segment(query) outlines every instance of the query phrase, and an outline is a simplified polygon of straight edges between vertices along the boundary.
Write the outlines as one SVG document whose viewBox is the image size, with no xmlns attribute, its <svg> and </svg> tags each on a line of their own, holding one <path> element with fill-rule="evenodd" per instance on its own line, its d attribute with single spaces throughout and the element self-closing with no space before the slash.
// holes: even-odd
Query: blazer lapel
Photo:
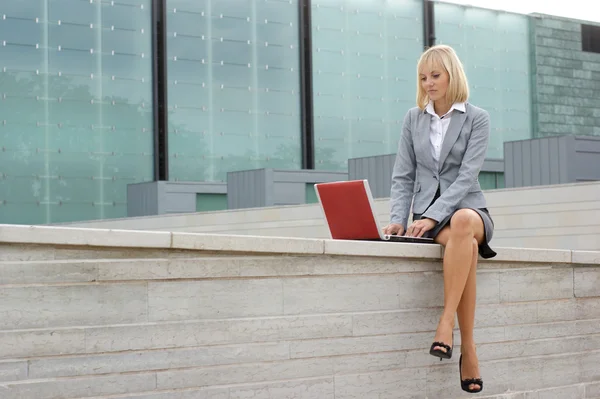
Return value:
<svg viewBox="0 0 600 399">
<path fill-rule="evenodd" d="M 432 152 L 432 147 L 430 141 L 430 133 L 431 115 L 421 111 L 420 116 L 419 125 L 417 131 L 420 135 L 419 139 L 420 145 L 419 144 L 421 154 L 416 154 L 417 157 L 423 159 L 424 163 L 433 171 L 436 171 L 435 163 Z"/>
<path fill-rule="evenodd" d="M 451 118 L 450 123 L 443 142 L 442 147 L 440 151 L 440 156 L 438 166 L 439 166 L 438 170 L 441 170 L 444 163 L 451 149 L 455 143 L 458 138 L 463 125 L 465 121 L 467 116 L 467 112 L 462 112 L 454 110 Z"/>
</svg>

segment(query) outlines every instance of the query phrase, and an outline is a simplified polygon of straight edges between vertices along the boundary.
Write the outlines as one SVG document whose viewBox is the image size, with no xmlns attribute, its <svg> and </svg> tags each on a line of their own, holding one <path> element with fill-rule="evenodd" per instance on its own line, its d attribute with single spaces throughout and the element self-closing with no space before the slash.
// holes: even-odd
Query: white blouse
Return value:
<svg viewBox="0 0 600 399">
<path fill-rule="evenodd" d="M 435 112 L 433 102 L 429 102 L 426 108 L 426 112 L 431 115 L 430 132 L 430 141 L 432 145 L 432 154 L 436 164 L 439 162 L 440 153 L 443 142 L 451 120 L 451 115 L 453 110 L 457 110 L 462 112 L 466 112 L 465 102 L 453 104 L 448 112 L 440 117 Z"/>
</svg>

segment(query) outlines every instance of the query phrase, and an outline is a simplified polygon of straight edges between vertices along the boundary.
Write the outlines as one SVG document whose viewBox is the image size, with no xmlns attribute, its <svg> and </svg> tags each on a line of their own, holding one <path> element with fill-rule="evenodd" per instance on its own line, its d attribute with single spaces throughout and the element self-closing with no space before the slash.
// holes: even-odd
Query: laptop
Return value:
<svg viewBox="0 0 600 399">
<path fill-rule="evenodd" d="M 389 235 L 383 234 L 376 217 L 374 210 L 374 204 L 371 191 L 367 180 L 356 180 L 352 181 L 345 181 L 315 184 L 315 190 L 329 228 L 331 239 L 348 240 L 366 240 L 411 243 L 434 243 L 434 239 Z"/>
</svg>

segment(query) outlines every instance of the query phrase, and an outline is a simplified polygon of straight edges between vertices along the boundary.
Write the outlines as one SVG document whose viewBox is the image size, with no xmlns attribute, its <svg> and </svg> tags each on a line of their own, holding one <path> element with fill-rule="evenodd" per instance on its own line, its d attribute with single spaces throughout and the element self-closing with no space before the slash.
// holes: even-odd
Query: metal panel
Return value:
<svg viewBox="0 0 600 399">
<path fill-rule="evenodd" d="M 572 178 L 576 181 L 595 181 L 600 180 L 600 138 L 592 137 L 579 136 L 574 139 L 575 156 L 571 163 L 572 167 Z"/>
<path fill-rule="evenodd" d="M 564 135 L 566 136 L 554 136 L 522 141 L 508 142 L 504 144 L 506 169 L 505 173 L 506 187 L 515 187 L 541 185 L 573 183 L 579 181 L 595 181 L 600 180 L 600 138 L 596 137 Z"/>
<path fill-rule="evenodd" d="M 382 198 L 389 197 L 391 188 L 391 177 L 396 154 L 386 154 L 384 155 L 350 159 L 349 162 L 349 170 L 348 179 L 353 180 L 368 179 L 374 198 Z"/>
<path fill-rule="evenodd" d="M 559 138 L 559 179 L 560 183 L 568 183 L 574 181 L 574 174 L 571 172 L 572 168 L 572 161 L 574 157 L 575 153 L 575 143 L 574 136 L 564 136 Z"/>
<path fill-rule="evenodd" d="M 502 159 L 486 159 L 482 167 L 481 171 L 486 172 L 504 173 L 504 160 Z"/>
<path fill-rule="evenodd" d="M 550 151 L 550 144 L 548 139 L 540 139 L 535 141 L 539 142 L 540 152 L 540 166 L 539 166 L 541 178 L 541 185 L 548 185 L 551 183 L 551 179 L 550 164 L 551 160 Z"/>
<path fill-rule="evenodd" d="M 165 203 L 165 209 L 164 213 L 188 213 L 196 211 L 196 194 L 176 192 L 168 194 Z"/>
<path fill-rule="evenodd" d="M 274 184 L 273 201 L 271 205 L 277 206 L 280 205 L 287 205 L 304 204 L 306 197 L 306 193 L 305 189 L 306 183 L 294 183 L 280 182 L 275 185 Z"/>
<path fill-rule="evenodd" d="M 575 139 L 575 151 L 579 153 L 580 152 L 587 152 L 600 154 L 600 137 L 580 136 L 575 136 L 574 141 Z"/>
<path fill-rule="evenodd" d="M 277 183 L 278 182 L 311 183 L 310 182 L 318 183 L 323 182 L 344 181 L 348 179 L 348 173 L 342 172 L 333 172 L 317 170 L 273 170 L 273 176 L 272 180 Z"/>
<path fill-rule="evenodd" d="M 514 153 L 513 159 L 514 173 L 513 177 L 514 187 L 523 187 L 523 165 L 522 146 L 522 142 L 518 142 L 513 142 L 513 155 Z"/>
<path fill-rule="evenodd" d="M 543 166 L 541 162 L 541 158 L 540 154 L 541 148 L 541 144 L 539 140 L 530 140 L 531 148 L 531 156 L 530 160 L 531 176 L 531 185 L 535 186 L 537 185 L 541 185 L 542 177 L 542 172 Z"/>
<path fill-rule="evenodd" d="M 550 184 L 556 184 L 560 183 L 559 174 L 560 176 L 559 169 L 560 165 L 559 142 L 558 137 L 551 137 L 547 139 L 549 143 L 549 162 L 550 180 Z"/>
<path fill-rule="evenodd" d="M 514 152 L 513 150 L 514 146 L 514 142 L 504 142 L 504 151 L 505 165 L 504 169 L 505 187 L 510 188 L 515 187 L 515 183 L 514 174 L 515 174 L 514 167 Z"/>
<path fill-rule="evenodd" d="M 130 184 L 127 187 L 127 216 L 132 217 L 154 215 L 158 214 L 158 182 L 144 182 L 146 183 Z"/>
<path fill-rule="evenodd" d="M 178 193 L 201 194 L 227 194 L 227 187 L 226 183 L 214 182 L 165 182 L 166 193 Z"/>
<path fill-rule="evenodd" d="M 263 206 L 273 206 L 275 202 L 274 178 L 274 174 L 273 170 L 269 169 L 263 172 L 260 177 L 259 182 L 262 188 L 259 194 L 258 198 L 259 204 L 264 204 Z M 304 196 L 304 191 L 302 191 L 302 195 Z M 262 206 L 258 205 L 256 206 Z"/>
<path fill-rule="evenodd" d="M 532 186 L 532 170 L 531 147 L 531 140 L 521 141 L 522 171 L 522 178 L 523 186 Z"/>
<path fill-rule="evenodd" d="M 227 182 L 228 204 L 229 209 L 234 209 L 283 205 L 302 204 L 306 202 L 306 184 L 347 180 L 347 173 L 341 172 L 330 172 L 311 170 L 284 170 L 261 169 L 257 170 L 229 172 Z"/>
<path fill-rule="evenodd" d="M 227 174 L 228 209 L 234 209 L 251 208 L 256 207 L 265 206 L 265 200 L 266 196 L 265 189 L 265 169 L 252 170 L 229 172 Z"/>
</svg>

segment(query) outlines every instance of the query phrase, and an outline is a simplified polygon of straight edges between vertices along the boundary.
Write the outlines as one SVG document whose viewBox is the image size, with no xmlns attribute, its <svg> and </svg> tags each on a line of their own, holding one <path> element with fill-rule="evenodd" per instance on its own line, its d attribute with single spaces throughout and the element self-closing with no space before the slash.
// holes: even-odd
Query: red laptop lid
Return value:
<svg viewBox="0 0 600 399">
<path fill-rule="evenodd" d="M 380 239 L 380 234 L 371 205 L 370 194 L 367 190 L 368 184 L 363 180 L 358 180 L 354 181 L 347 181 L 317 184 L 316 189 L 333 239 Z"/>
</svg>

